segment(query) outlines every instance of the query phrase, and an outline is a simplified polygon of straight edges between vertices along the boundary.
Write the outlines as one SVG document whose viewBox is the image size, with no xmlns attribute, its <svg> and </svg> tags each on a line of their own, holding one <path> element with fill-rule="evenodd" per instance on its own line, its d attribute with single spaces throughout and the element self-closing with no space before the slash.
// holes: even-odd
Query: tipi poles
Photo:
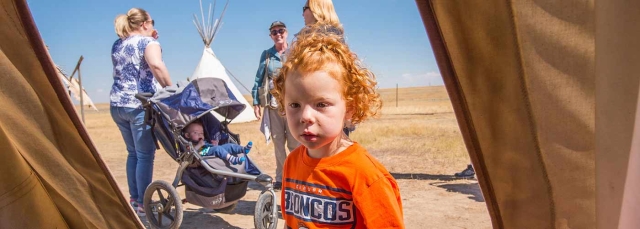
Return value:
<svg viewBox="0 0 640 229">
<path fill-rule="evenodd" d="M 213 5 L 209 4 L 209 9 L 207 23 L 207 33 L 208 35 L 211 34 L 212 29 L 211 28 L 212 13 L 212 6 Z M 211 42 L 211 36 L 207 36 L 207 43 L 210 44 Z M 214 5 L 213 9 L 215 9 L 215 2 L 214 0 Z"/>
<path fill-rule="evenodd" d="M 219 29 L 221 25 L 222 18 L 223 18 L 227 8 L 229 1 L 227 1 L 223 10 L 220 18 L 213 20 L 215 12 L 216 1 L 214 1 L 213 6 L 209 5 L 208 17 L 205 18 L 204 11 L 202 5 L 202 0 L 200 0 L 201 21 L 199 20 L 196 14 L 193 15 L 194 19 L 193 21 L 206 47 L 209 47 L 215 37 L 215 35 Z"/>
</svg>

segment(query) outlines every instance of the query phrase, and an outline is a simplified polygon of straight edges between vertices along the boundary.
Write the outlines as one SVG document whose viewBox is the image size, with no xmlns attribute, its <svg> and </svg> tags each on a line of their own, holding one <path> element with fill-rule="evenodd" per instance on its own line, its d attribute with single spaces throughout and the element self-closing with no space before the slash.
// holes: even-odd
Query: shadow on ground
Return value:
<svg viewBox="0 0 640 229">
<path fill-rule="evenodd" d="M 457 180 L 460 179 L 450 175 L 439 174 L 435 175 L 429 174 L 411 173 L 391 173 L 391 174 L 396 180 L 403 179 L 424 180 L 431 180 L 450 181 Z"/>
<path fill-rule="evenodd" d="M 468 198 L 474 200 L 478 202 L 483 202 L 485 201 L 482 194 L 481 190 L 477 182 L 473 182 L 475 183 L 458 183 L 450 184 L 442 183 L 438 184 L 434 183 L 430 184 L 438 187 L 443 188 L 450 192 L 455 192 L 463 194 L 468 195 Z"/>
<path fill-rule="evenodd" d="M 202 228 L 202 225 L 207 225 L 207 228 L 218 229 L 240 229 L 240 227 L 233 226 L 224 220 L 223 216 L 216 215 L 212 214 L 204 213 L 197 209 L 187 209 L 183 211 L 183 220 L 179 228 L 184 229 L 189 229 Z M 147 221 L 146 217 L 142 217 L 141 220 L 146 228 L 151 228 L 148 221 Z"/>
<path fill-rule="evenodd" d="M 429 184 L 441 188 L 443 188 L 450 192 L 454 192 L 464 194 L 469 196 L 469 198 L 478 202 L 485 202 L 480 188 L 476 180 L 472 178 L 457 178 L 453 175 L 435 174 L 405 173 L 390 173 L 396 180 L 404 179 L 421 180 L 433 180 L 438 181 Z M 461 181 L 465 183 L 459 183 L 455 181 Z"/>
<path fill-rule="evenodd" d="M 181 229 L 188 228 L 202 228 L 203 224 L 208 226 L 205 228 L 220 229 L 240 229 L 241 227 L 234 226 L 227 222 L 224 218 L 229 215 L 245 215 L 254 217 L 254 214 L 256 201 L 251 201 L 239 200 L 235 209 L 228 213 L 220 213 L 213 210 L 209 210 L 196 206 L 191 207 L 183 210 L 183 220 L 180 227 Z M 151 228 L 146 218 L 141 216 L 141 220 L 146 228 Z M 278 210 L 278 218 L 283 219 L 281 214 Z M 277 205 L 278 209 L 281 206 Z"/>
<path fill-rule="evenodd" d="M 236 209 L 233 211 L 229 213 L 231 214 L 236 214 L 254 216 L 256 201 L 251 201 L 239 200 Z M 283 219 L 280 211 L 280 204 L 278 203 L 277 202 L 278 219 Z"/>
<path fill-rule="evenodd" d="M 219 213 L 221 214 L 215 214 L 205 213 L 198 209 L 188 209 L 184 211 L 184 219 L 182 224 L 180 228 L 201 228 L 203 225 L 207 225 L 207 228 L 226 229 L 240 229 L 240 227 L 234 226 L 227 222 L 224 218 L 225 214 Z"/>
</svg>

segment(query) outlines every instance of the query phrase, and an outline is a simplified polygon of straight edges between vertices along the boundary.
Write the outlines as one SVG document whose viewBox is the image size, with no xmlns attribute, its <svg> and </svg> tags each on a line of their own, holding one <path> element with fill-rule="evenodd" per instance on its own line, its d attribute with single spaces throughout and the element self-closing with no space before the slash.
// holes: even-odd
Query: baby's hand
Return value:
<svg viewBox="0 0 640 229">
<path fill-rule="evenodd" d="M 220 143 L 219 142 L 218 140 L 211 140 L 211 142 L 210 143 L 215 146 L 216 146 Z"/>
</svg>

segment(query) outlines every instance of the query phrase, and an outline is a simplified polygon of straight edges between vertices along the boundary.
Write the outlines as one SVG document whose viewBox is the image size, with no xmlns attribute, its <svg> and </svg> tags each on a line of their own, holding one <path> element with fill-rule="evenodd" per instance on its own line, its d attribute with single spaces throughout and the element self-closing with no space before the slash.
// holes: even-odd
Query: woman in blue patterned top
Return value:
<svg viewBox="0 0 640 229">
<path fill-rule="evenodd" d="M 144 119 L 145 113 L 141 106 L 141 102 L 133 96 L 138 93 L 155 93 L 157 89 L 171 85 L 170 77 L 161 55 L 161 48 L 157 40 L 157 33 L 154 28 L 154 21 L 145 10 L 138 8 L 132 8 L 124 15 L 118 15 L 115 20 L 115 30 L 119 38 L 113 45 L 111 54 L 113 65 L 113 76 L 114 82 L 110 94 L 110 110 L 112 118 L 117 125 L 124 139 L 128 153 L 126 164 L 126 170 L 131 204 L 140 216 L 144 216 L 143 203 L 143 197 L 147 186 L 152 182 L 153 164 L 155 153 L 155 145 L 152 139 L 150 127 L 145 124 Z"/>
</svg>

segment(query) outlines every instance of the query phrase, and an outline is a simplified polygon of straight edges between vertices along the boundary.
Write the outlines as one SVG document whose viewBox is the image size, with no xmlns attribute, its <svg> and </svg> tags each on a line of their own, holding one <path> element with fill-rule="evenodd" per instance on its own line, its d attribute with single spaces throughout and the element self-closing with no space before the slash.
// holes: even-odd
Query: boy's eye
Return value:
<svg viewBox="0 0 640 229">
<path fill-rule="evenodd" d="M 319 103 L 318 102 L 317 107 L 323 108 L 328 106 L 328 104 L 326 103 Z"/>
<path fill-rule="evenodd" d="M 301 106 L 297 103 L 291 103 L 290 102 L 289 107 L 293 108 L 297 108 Z"/>
</svg>

